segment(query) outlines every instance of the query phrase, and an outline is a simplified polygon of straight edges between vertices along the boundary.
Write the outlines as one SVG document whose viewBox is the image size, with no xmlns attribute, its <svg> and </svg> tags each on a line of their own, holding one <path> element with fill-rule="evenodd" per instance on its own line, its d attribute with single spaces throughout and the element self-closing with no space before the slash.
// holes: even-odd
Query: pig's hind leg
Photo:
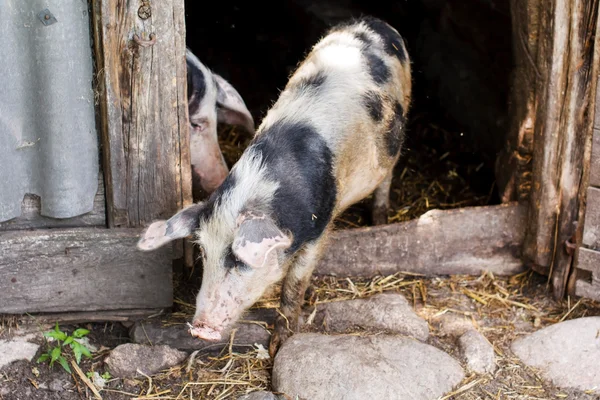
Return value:
<svg viewBox="0 0 600 400">
<path fill-rule="evenodd" d="M 305 293 L 308 287 L 314 269 L 319 259 L 325 240 L 323 235 L 320 239 L 306 246 L 294 260 L 288 270 L 288 272 L 283 281 L 281 296 L 280 312 L 276 319 L 275 324 L 274 331 L 271 337 L 269 348 L 270 356 L 274 357 L 282 343 L 289 337 L 298 332 L 299 326 L 299 316 L 304 299 Z"/>
<path fill-rule="evenodd" d="M 393 167 L 374 191 L 372 207 L 372 221 L 373 225 L 383 225 L 388 223 L 388 212 L 390 204 L 390 192 L 393 174 Z"/>
</svg>

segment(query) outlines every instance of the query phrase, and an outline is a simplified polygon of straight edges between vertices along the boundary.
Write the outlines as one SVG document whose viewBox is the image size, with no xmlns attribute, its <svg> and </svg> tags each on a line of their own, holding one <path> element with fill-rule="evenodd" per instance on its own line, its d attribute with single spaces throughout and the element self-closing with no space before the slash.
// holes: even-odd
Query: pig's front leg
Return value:
<svg viewBox="0 0 600 400">
<path fill-rule="evenodd" d="M 271 337 L 269 348 L 270 356 L 274 357 L 280 347 L 286 339 L 298 331 L 299 325 L 298 320 L 305 293 L 308 286 L 314 269 L 317 263 L 325 241 L 323 237 L 315 243 L 307 245 L 296 258 L 291 265 L 283 282 L 281 296 L 280 312 L 275 321 L 274 331 Z"/>
</svg>

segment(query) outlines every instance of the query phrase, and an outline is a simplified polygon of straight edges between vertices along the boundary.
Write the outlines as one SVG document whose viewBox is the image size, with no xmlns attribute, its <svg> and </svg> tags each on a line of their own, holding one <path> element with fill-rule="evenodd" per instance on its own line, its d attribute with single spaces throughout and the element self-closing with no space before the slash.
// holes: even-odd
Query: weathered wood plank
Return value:
<svg viewBox="0 0 600 400">
<path fill-rule="evenodd" d="M 512 41 L 514 64 L 511 80 L 511 87 L 508 113 L 510 120 L 509 128 L 505 138 L 505 147 L 500 154 L 496 163 L 496 175 L 499 193 L 503 203 L 517 200 L 523 201 L 528 198 L 531 187 L 531 176 L 533 144 L 533 133 L 535 122 L 535 102 L 536 84 L 539 73 L 534 61 L 537 57 L 539 36 L 540 10 L 541 0 L 510 0 L 510 8 L 512 27 Z"/>
<path fill-rule="evenodd" d="M 524 235 L 526 219 L 526 207 L 512 203 L 497 206 L 473 207 L 443 211 L 435 210 L 428 212 L 418 219 L 409 222 L 339 231 L 331 234 L 329 244 L 324 251 L 324 257 L 317 267 L 315 273 L 323 275 L 352 276 L 372 276 L 378 274 L 392 274 L 400 271 L 413 272 L 428 275 L 461 274 L 478 275 L 487 270 L 499 275 L 509 275 L 523 270 L 523 265 L 520 259 L 520 251 Z"/>
<path fill-rule="evenodd" d="M 101 227 L 106 226 L 106 215 L 104 182 L 102 172 L 100 172 L 98 179 L 98 190 L 94 199 L 94 203 L 93 210 L 86 214 L 72 218 L 60 219 L 46 217 L 40 215 L 41 205 L 41 200 L 39 196 L 29 194 L 24 197 L 22 205 L 22 216 L 0 223 L 0 231 L 4 231 L 28 229 L 80 227 Z"/>
<path fill-rule="evenodd" d="M 600 128 L 598 127 L 594 129 L 592 150 L 590 170 L 590 185 L 597 187 L 600 187 Z M 596 104 L 596 118 L 600 118 L 600 111 L 598 111 L 598 106 L 600 106 L 600 100 L 597 95 Z M 597 86 L 600 88 L 600 85 Z"/>
<path fill-rule="evenodd" d="M 600 189 L 590 187 L 587 191 L 587 202 L 583 236 L 583 244 L 593 249 L 600 250 Z"/>
<path fill-rule="evenodd" d="M 141 309 L 119 310 L 84 312 L 52 313 L 35 314 L 23 315 L 20 319 L 20 323 L 31 324 L 52 324 L 56 322 L 72 324 L 78 324 L 92 322 L 129 322 L 132 324 L 136 321 L 141 320 L 160 313 L 163 309 Z"/>
<path fill-rule="evenodd" d="M 117 229 L 76 228 L 45 230 L 0 232 L 0 313 L 54 312 L 157 308 L 170 307 L 172 303 L 172 275 L 171 250 L 168 246 L 155 252 L 148 253 L 137 250 L 135 246 L 142 229 Z"/>
<path fill-rule="evenodd" d="M 582 280 L 578 280 L 576 283 L 575 295 L 594 300 L 600 301 L 600 285 L 595 285 L 591 283 Z"/>
<path fill-rule="evenodd" d="M 600 251 L 591 250 L 583 247 L 579 249 L 578 263 L 577 268 L 587 271 L 590 271 L 594 280 L 600 284 Z"/>
<path fill-rule="evenodd" d="M 537 66 L 541 76 L 538 80 L 536 121 L 534 139 L 533 176 L 528 228 L 524 248 L 525 259 L 537 270 L 552 275 L 554 295 L 559 298 L 563 296 L 572 261 L 571 254 L 565 251 L 565 243 L 574 237 L 581 202 L 582 178 L 589 162 L 593 124 L 593 107 L 597 77 L 594 73 L 596 44 L 594 40 L 598 18 L 598 2 L 593 0 L 576 0 L 572 2 L 549 0 L 541 10 L 540 39 Z"/>
<path fill-rule="evenodd" d="M 169 0 L 147 3 L 151 8 L 151 16 L 137 13 L 141 2 L 114 0 L 93 0 L 95 48 L 99 84 L 101 124 L 107 203 L 107 221 L 109 227 L 142 227 L 154 220 L 167 218 L 191 201 L 191 171 L 187 119 L 184 0 Z"/>
</svg>

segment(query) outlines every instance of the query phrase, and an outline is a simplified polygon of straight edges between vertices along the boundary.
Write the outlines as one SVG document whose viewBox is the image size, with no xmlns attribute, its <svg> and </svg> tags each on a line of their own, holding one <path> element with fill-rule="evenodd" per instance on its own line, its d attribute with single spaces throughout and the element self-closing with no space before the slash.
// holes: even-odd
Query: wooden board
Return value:
<svg viewBox="0 0 600 400">
<path fill-rule="evenodd" d="M 166 0 L 153 2 L 110 0 L 93 0 L 94 41 L 99 85 L 101 124 L 107 203 L 107 221 L 109 227 L 142 227 L 156 219 L 166 219 L 182 207 L 191 203 L 191 173 L 187 105 L 187 80 L 185 58 L 184 0 Z"/>
<path fill-rule="evenodd" d="M 41 200 L 39 196 L 27 194 L 23 199 L 21 216 L 2 223 L 0 223 L 0 231 L 5 231 L 27 229 L 81 227 L 104 227 L 106 224 L 106 218 L 105 195 L 103 175 L 100 171 L 98 182 L 98 190 L 94 199 L 94 205 L 92 211 L 83 215 L 71 218 L 59 219 L 47 217 L 40 215 L 41 205 Z"/>
<path fill-rule="evenodd" d="M 597 251 L 581 247 L 579 250 L 578 263 L 578 268 L 592 273 L 592 279 L 598 283 L 600 291 L 600 251 Z"/>
<path fill-rule="evenodd" d="M 590 170 L 590 185 L 597 187 L 600 187 L 600 127 L 596 126 L 594 130 L 591 161 Z M 597 122 L 598 124 L 598 118 L 600 118 L 600 111 L 596 110 L 596 114 Z M 597 106 L 599 100 L 597 96 Z"/>
<path fill-rule="evenodd" d="M 598 38 L 596 32 L 598 17 L 598 2 L 594 0 L 575 0 L 571 2 L 547 0 L 541 8 L 540 35 L 536 65 L 541 78 L 537 79 L 533 164 L 533 175 L 529 217 L 524 247 L 525 260 L 536 270 L 551 276 L 555 298 L 563 297 L 571 269 L 572 253 L 565 251 L 565 242 L 572 241 L 578 232 L 576 223 L 579 217 L 582 204 L 582 192 L 587 187 L 586 172 L 589 167 L 594 119 L 594 104 L 596 92 L 598 57 L 597 59 Z"/>
<path fill-rule="evenodd" d="M 588 298 L 593 300 L 600 301 L 600 285 L 595 285 L 591 283 L 581 280 L 577 280 L 576 285 L 575 292 L 577 296 Z"/>
<path fill-rule="evenodd" d="M 588 247 L 593 249 L 600 250 L 600 189 L 590 187 L 587 191 L 587 201 L 583 237 L 583 244 Z"/>
<path fill-rule="evenodd" d="M 324 257 L 315 270 L 316 274 L 344 276 L 372 276 L 378 274 L 391 274 L 402 271 L 411 272 L 428 275 L 463 274 L 478 275 L 487 270 L 499 275 L 510 275 L 523 270 L 523 264 L 519 258 L 524 235 L 526 219 L 526 207 L 512 203 L 497 206 L 473 207 L 445 211 L 433 210 L 410 222 L 340 231 L 331 234 L 330 242 L 324 251 Z"/>
<path fill-rule="evenodd" d="M 498 156 L 495 169 L 496 181 L 501 199 L 503 203 L 517 200 L 524 201 L 529 197 L 531 186 L 531 177 L 534 127 L 535 121 L 536 82 L 540 77 L 534 60 L 538 51 L 540 7 L 542 0 L 510 0 L 510 11 L 512 27 L 512 42 L 514 65 L 511 75 L 508 116 L 509 120 L 509 126 L 505 138 L 505 146 Z"/>
<path fill-rule="evenodd" d="M 77 228 L 45 230 L 4 232 L 0 234 L 0 313 L 53 312 L 154 308 L 170 307 L 172 303 L 172 274 L 171 249 L 167 246 L 154 252 L 140 252 L 135 245 L 141 233 L 141 229 L 115 229 Z"/>
</svg>

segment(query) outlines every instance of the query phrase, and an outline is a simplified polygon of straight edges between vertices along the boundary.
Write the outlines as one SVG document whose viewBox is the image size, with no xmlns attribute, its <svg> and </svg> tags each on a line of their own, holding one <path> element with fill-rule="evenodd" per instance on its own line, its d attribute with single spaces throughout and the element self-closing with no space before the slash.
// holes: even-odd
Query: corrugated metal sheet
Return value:
<svg viewBox="0 0 600 400">
<path fill-rule="evenodd" d="M 21 203 L 26 192 L 41 196 L 41 215 L 57 218 L 69 218 L 92 211 L 98 184 L 99 156 L 94 107 L 92 50 L 87 0 L 0 0 L 0 222 L 19 216 L 21 212 Z"/>
</svg>

